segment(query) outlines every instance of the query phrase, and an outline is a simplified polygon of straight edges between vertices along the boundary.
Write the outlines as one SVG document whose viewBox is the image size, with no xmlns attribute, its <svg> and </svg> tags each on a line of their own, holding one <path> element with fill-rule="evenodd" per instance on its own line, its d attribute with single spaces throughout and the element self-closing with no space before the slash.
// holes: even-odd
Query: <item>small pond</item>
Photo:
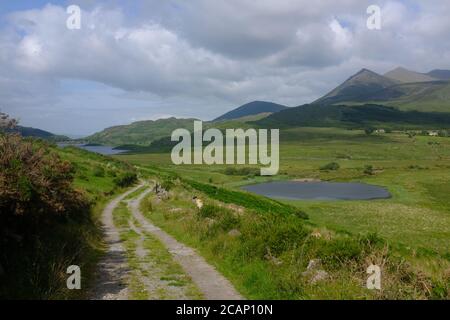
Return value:
<svg viewBox="0 0 450 320">
<path fill-rule="evenodd" d="M 363 183 L 316 182 L 279 181 L 243 186 L 242 189 L 250 192 L 272 198 L 295 200 L 366 200 L 391 198 L 391 195 L 388 190 L 382 187 Z"/>
</svg>

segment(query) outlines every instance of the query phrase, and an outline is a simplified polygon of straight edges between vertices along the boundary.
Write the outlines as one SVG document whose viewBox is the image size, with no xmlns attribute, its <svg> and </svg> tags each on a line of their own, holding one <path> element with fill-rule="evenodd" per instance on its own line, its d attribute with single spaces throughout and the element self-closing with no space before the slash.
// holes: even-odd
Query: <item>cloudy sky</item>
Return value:
<svg viewBox="0 0 450 320">
<path fill-rule="evenodd" d="M 448 0 L 342 0 L 338 1 L 326 0 L 135 0 L 131 1 L 95 0 L 18 0 L 0 2 L 0 109 L 20 119 L 22 125 L 33 126 L 57 133 L 76 135 L 88 134 L 116 124 L 124 124 L 139 120 L 169 117 L 193 117 L 208 120 L 251 100 L 267 100 L 294 106 L 309 102 L 321 96 L 363 67 L 382 73 L 400 65 L 423 73 L 437 68 L 450 69 L 450 8 Z M 372 4 L 381 6 L 382 30 L 368 30 L 366 8 Z M 81 7 L 81 30 L 71 30 L 66 27 L 67 14 L 66 9 L 71 3 Z"/>
</svg>

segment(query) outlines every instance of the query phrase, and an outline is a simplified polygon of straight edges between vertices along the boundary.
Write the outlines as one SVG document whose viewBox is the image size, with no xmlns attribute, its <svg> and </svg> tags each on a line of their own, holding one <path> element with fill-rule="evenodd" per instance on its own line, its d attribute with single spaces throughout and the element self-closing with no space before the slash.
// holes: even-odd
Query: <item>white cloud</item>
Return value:
<svg viewBox="0 0 450 320">
<path fill-rule="evenodd" d="M 134 16 L 127 15 L 127 9 L 116 6 L 88 6 L 82 13 L 82 30 L 70 30 L 65 27 L 67 16 L 65 8 L 52 5 L 11 14 L 0 33 L 0 90 L 1 106 L 11 113 L 21 115 L 26 122 L 47 128 L 60 130 L 65 113 L 58 110 L 69 110 L 73 118 L 89 117 L 90 131 L 128 119 L 166 114 L 207 118 L 212 118 L 228 109 L 251 100 L 262 99 L 293 105 L 297 105 L 314 100 L 362 67 L 372 68 L 381 72 L 399 65 L 423 71 L 433 68 L 447 68 L 450 63 L 449 18 L 450 10 L 445 0 L 415 3 L 400 1 L 379 1 L 382 8 L 382 31 L 371 31 L 366 28 L 366 8 L 372 1 L 350 0 L 340 1 L 338 5 L 330 1 L 318 0 L 313 3 L 305 0 L 218 0 L 162 1 L 139 1 L 140 9 Z M 101 83 L 114 89 L 113 94 L 108 90 L 99 89 L 89 94 L 76 94 L 79 84 L 75 85 L 69 96 L 61 87 L 61 82 L 69 79 Z M 29 110 L 38 110 L 48 120 L 41 120 Z M 72 121 L 68 124 L 73 132 L 78 131 L 76 122 Z M 108 107 L 115 112 L 103 113 Z M 102 108 L 93 108 L 95 102 Z"/>
</svg>

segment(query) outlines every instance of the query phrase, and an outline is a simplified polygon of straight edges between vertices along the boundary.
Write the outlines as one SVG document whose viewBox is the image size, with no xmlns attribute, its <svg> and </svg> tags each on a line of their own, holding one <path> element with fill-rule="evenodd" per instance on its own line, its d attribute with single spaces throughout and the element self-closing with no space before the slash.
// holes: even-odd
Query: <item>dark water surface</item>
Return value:
<svg viewBox="0 0 450 320">
<path fill-rule="evenodd" d="M 62 144 L 57 144 L 61 147 L 70 146 L 74 146 L 78 148 L 92 152 L 97 153 L 104 155 L 113 155 L 118 154 L 129 151 L 127 150 L 114 149 L 114 147 L 101 145 L 92 145 L 76 144 L 78 145 L 70 144 L 66 144 L 60 143 Z"/>
<path fill-rule="evenodd" d="M 391 195 L 387 189 L 378 186 L 361 183 L 348 183 L 326 182 L 307 182 L 285 181 L 278 181 L 245 186 L 241 189 L 271 198 L 287 199 L 294 200 L 365 200 L 391 198 Z"/>
</svg>

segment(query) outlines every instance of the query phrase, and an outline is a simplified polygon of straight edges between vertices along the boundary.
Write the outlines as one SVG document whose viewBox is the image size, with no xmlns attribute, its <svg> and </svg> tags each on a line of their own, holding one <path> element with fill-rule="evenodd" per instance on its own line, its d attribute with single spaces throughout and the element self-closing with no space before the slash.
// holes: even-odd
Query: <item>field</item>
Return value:
<svg viewBox="0 0 450 320">
<path fill-rule="evenodd" d="M 447 197 L 450 192 L 450 138 L 424 136 L 401 132 L 367 135 L 363 131 L 329 128 L 298 128 L 283 131 L 281 136 L 280 161 L 281 166 L 279 175 L 271 178 L 255 176 L 251 174 L 244 176 L 226 174 L 226 166 L 175 166 L 170 163 L 170 154 L 145 154 L 116 156 L 139 166 L 176 173 L 184 179 L 190 179 L 231 189 L 235 189 L 242 185 L 273 179 L 287 179 L 310 178 L 334 181 L 359 181 L 387 187 L 392 194 L 392 198 L 384 200 L 360 201 L 284 201 L 289 204 L 296 206 L 309 216 L 309 221 L 313 227 L 319 229 L 324 228 L 333 232 L 355 236 L 375 233 L 389 244 L 391 250 L 418 271 L 448 284 L 448 275 L 450 268 L 450 202 Z M 338 162 L 340 169 L 327 171 L 318 169 L 329 162 Z M 161 218 L 158 222 L 176 233 L 178 228 Z M 371 165 L 370 171 L 365 170 Z"/>
</svg>

